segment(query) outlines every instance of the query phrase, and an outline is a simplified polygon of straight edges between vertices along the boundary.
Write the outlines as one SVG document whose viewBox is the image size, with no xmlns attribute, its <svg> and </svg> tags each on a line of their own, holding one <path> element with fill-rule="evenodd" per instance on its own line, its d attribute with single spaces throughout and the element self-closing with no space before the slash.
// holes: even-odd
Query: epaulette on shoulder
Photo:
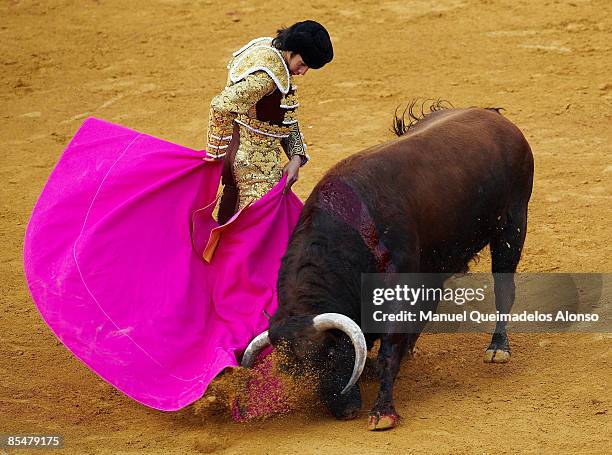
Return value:
<svg viewBox="0 0 612 455">
<path fill-rule="evenodd" d="M 289 71 L 282 54 L 279 50 L 271 46 L 271 38 L 260 38 L 253 40 L 233 54 L 234 58 L 230 65 L 229 72 L 230 80 L 235 83 L 241 80 L 247 76 L 257 71 L 265 71 L 273 80 L 278 88 L 283 94 L 287 94 L 290 88 L 291 82 Z"/>
</svg>

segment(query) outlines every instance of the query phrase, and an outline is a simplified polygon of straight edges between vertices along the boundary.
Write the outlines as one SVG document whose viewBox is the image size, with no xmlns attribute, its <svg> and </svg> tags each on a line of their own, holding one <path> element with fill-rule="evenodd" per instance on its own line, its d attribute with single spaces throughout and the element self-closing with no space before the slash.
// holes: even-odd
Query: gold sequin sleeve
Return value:
<svg viewBox="0 0 612 455">
<path fill-rule="evenodd" d="M 276 85 L 270 76 L 265 71 L 258 71 L 247 76 L 243 79 L 227 87 L 219 94 L 212 99 L 210 107 L 207 141 L 207 156 L 214 158 L 222 158 L 231 141 L 234 120 L 237 114 L 246 113 L 264 96 L 275 90 Z"/>
<path fill-rule="evenodd" d="M 288 158 L 291 159 L 293 156 L 298 155 L 301 157 L 301 165 L 299 166 L 303 166 L 308 162 L 310 158 L 306 152 L 307 147 L 303 140 L 303 136 L 299 129 L 299 126 L 297 122 L 291 124 L 288 138 L 282 140 L 282 145 L 285 152 Z"/>
</svg>

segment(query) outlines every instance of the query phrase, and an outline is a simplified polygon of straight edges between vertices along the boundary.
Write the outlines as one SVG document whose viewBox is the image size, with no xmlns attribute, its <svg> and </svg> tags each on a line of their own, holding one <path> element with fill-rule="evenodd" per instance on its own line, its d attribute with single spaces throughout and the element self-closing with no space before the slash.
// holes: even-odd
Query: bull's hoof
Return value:
<svg viewBox="0 0 612 455">
<path fill-rule="evenodd" d="M 374 413 L 370 414 L 368 421 L 368 430 L 373 431 L 379 431 L 391 429 L 397 426 L 401 417 L 396 413 L 382 414 L 378 412 Z"/>
<path fill-rule="evenodd" d="M 485 363 L 505 363 L 509 362 L 511 356 L 509 343 L 507 335 L 505 332 L 497 332 L 493 334 L 491 342 L 484 355 L 483 359 Z"/>
<path fill-rule="evenodd" d="M 485 363 L 505 363 L 509 362 L 511 355 L 510 351 L 506 350 L 498 349 L 486 349 L 483 359 Z"/>
</svg>

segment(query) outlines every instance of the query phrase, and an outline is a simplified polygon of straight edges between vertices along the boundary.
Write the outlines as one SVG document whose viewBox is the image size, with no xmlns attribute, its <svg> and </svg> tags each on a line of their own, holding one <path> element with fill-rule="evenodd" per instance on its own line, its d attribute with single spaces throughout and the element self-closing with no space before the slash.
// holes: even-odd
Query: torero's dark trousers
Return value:
<svg viewBox="0 0 612 455">
<path fill-rule="evenodd" d="M 235 155 L 240 142 L 239 126 L 235 123 L 231 142 L 227 150 L 222 175 L 222 179 L 223 191 L 218 211 L 217 220 L 220 225 L 224 224 L 236 213 L 238 205 L 238 191 L 232 169 Z"/>
</svg>

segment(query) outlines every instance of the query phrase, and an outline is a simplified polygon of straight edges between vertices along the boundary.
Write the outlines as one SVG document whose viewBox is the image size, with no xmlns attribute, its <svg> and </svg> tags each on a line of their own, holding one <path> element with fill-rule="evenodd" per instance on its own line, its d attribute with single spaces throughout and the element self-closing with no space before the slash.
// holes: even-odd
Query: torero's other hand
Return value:
<svg viewBox="0 0 612 455">
<path fill-rule="evenodd" d="M 298 180 L 299 176 L 299 171 L 301 163 L 301 157 L 298 155 L 294 155 L 291 159 L 285 166 L 283 170 L 283 175 L 287 174 L 287 179 L 285 187 L 283 190 L 283 194 L 287 194 L 291 189 L 292 185 Z"/>
</svg>

